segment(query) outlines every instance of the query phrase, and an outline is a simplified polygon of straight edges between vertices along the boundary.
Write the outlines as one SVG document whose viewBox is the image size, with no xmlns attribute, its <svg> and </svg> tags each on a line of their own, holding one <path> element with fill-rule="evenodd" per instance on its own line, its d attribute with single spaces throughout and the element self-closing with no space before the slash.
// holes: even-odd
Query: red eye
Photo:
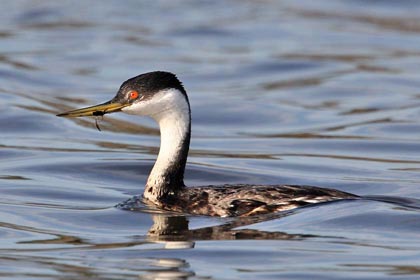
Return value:
<svg viewBox="0 0 420 280">
<path fill-rule="evenodd" d="M 129 98 L 132 100 L 137 99 L 139 97 L 139 93 L 137 91 L 133 90 L 129 92 Z"/>
</svg>

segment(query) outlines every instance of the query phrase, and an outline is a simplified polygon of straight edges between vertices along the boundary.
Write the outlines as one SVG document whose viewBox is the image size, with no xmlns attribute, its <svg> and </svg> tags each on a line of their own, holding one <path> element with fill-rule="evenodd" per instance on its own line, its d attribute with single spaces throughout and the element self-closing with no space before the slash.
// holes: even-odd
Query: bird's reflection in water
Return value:
<svg viewBox="0 0 420 280">
<path fill-rule="evenodd" d="M 194 248 L 194 241 L 209 240 L 238 240 L 242 239 L 259 240 L 283 240 L 300 239 L 314 237 L 314 235 L 308 235 L 292 234 L 281 232 L 264 231 L 252 229 L 237 229 L 248 225 L 280 218 L 288 215 L 290 213 L 274 214 L 232 219 L 221 225 L 206 227 L 195 229 L 189 229 L 189 221 L 187 216 L 176 216 L 164 214 L 153 214 L 152 217 L 154 223 L 148 232 L 148 240 L 152 242 L 190 242 L 189 248 Z"/>
<path fill-rule="evenodd" d="M 164 244 L 165 249 L 193 249 L 196 241 L 207 240 L 300 240 L 317 236 L 311 235 L 290 234 L 283 232 L 273 232 L 250 229 L 239 229 L 247 225 L 279 218 L 288 215 L 289 213 L 276 214 L 232 219 L 221 225 L 193 229 L 189 229 L 189 218 L 186 216 L 176 216 L 164 213 L 152 214 L 153 224 L 149 230 L 147 239 L 151 242 Z M 195 275 L 187 260 L 179 259 L 157 259 L 155 265 L 163 269 L 159 271 L 149 271 L 145 278 L 156 279 L 186 279 L 191 276 Z"/>
<path fill-rule="evenodd" d="M 165 259 L 161 258 L 162 259 L 156 259 L 152 265 L 158 269 L 150 270 L 145 273 L 147 274 L 142 274 L 140 278 L 145 279 L 187 279 L 192 276 L 196 275 L 194 271 L 191 270 L 190 265 L 187 261 L 181 259 L 175 258 L 169 258 Z"/>
</svg>

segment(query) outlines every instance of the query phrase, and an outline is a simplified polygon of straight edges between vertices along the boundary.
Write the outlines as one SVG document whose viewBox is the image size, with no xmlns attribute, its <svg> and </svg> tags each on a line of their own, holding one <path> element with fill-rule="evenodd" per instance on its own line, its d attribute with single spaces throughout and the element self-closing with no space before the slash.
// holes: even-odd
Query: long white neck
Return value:
<svg viewBox="0 0 420 280">
<path fill-rule="evenodd" d="M 136 108 L 135 105 L 130 109 L 131 113 L 142 111 L 142 114 L 149 115 L 157 121 L 160 127 L 161 141 L 159 153 L 154 166 L 148 178 L 144 193 L 144 198 L 153 202 L 157 202 L 168 197 L 176 194 L 176 192 L 184 187 L 183 179 L 190 141 L 191 120 L 189 103 L 186 95 L 175 89 L 170 89 L 157 93 L 149 100 L 145 100 L 141 105 L 142 108 Z"/>
</svg>

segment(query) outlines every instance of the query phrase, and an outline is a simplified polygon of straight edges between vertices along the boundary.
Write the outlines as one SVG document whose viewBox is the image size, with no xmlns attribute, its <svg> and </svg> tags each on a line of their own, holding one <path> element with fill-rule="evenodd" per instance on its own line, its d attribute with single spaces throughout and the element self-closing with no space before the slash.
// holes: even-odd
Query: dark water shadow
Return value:
<svg viewBox="0 0 420 280">
<path fill-rule="evenodd" d="M 413 210 L 420 211 L 420 199 L 409 198 L 403 197 L 389 196 L 375 195 L 371 195 L 369 196 L 365 196 L 361 198 L 363 199 L 375 201 L 389 203 L 402 208 L 406 210 Z"/>
</svg>

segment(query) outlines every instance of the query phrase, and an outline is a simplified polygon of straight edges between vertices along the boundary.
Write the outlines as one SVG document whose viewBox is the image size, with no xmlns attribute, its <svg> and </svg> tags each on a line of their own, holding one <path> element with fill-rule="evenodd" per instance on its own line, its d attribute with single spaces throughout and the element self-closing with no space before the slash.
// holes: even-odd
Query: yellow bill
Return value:
<svg viewBox="0 0 420 280">
<path fill-rule="evenodd" d="M 110 101 L 105 103 L 88 107 L 74 110 L 62 113 L 57 115 L 57 116 L 62 117 L 73 117 L 94 116 L 102 116 L 106 114 L 119 111 L 130 104 L 124 104 L 116 102 Z"/>
</svg>

